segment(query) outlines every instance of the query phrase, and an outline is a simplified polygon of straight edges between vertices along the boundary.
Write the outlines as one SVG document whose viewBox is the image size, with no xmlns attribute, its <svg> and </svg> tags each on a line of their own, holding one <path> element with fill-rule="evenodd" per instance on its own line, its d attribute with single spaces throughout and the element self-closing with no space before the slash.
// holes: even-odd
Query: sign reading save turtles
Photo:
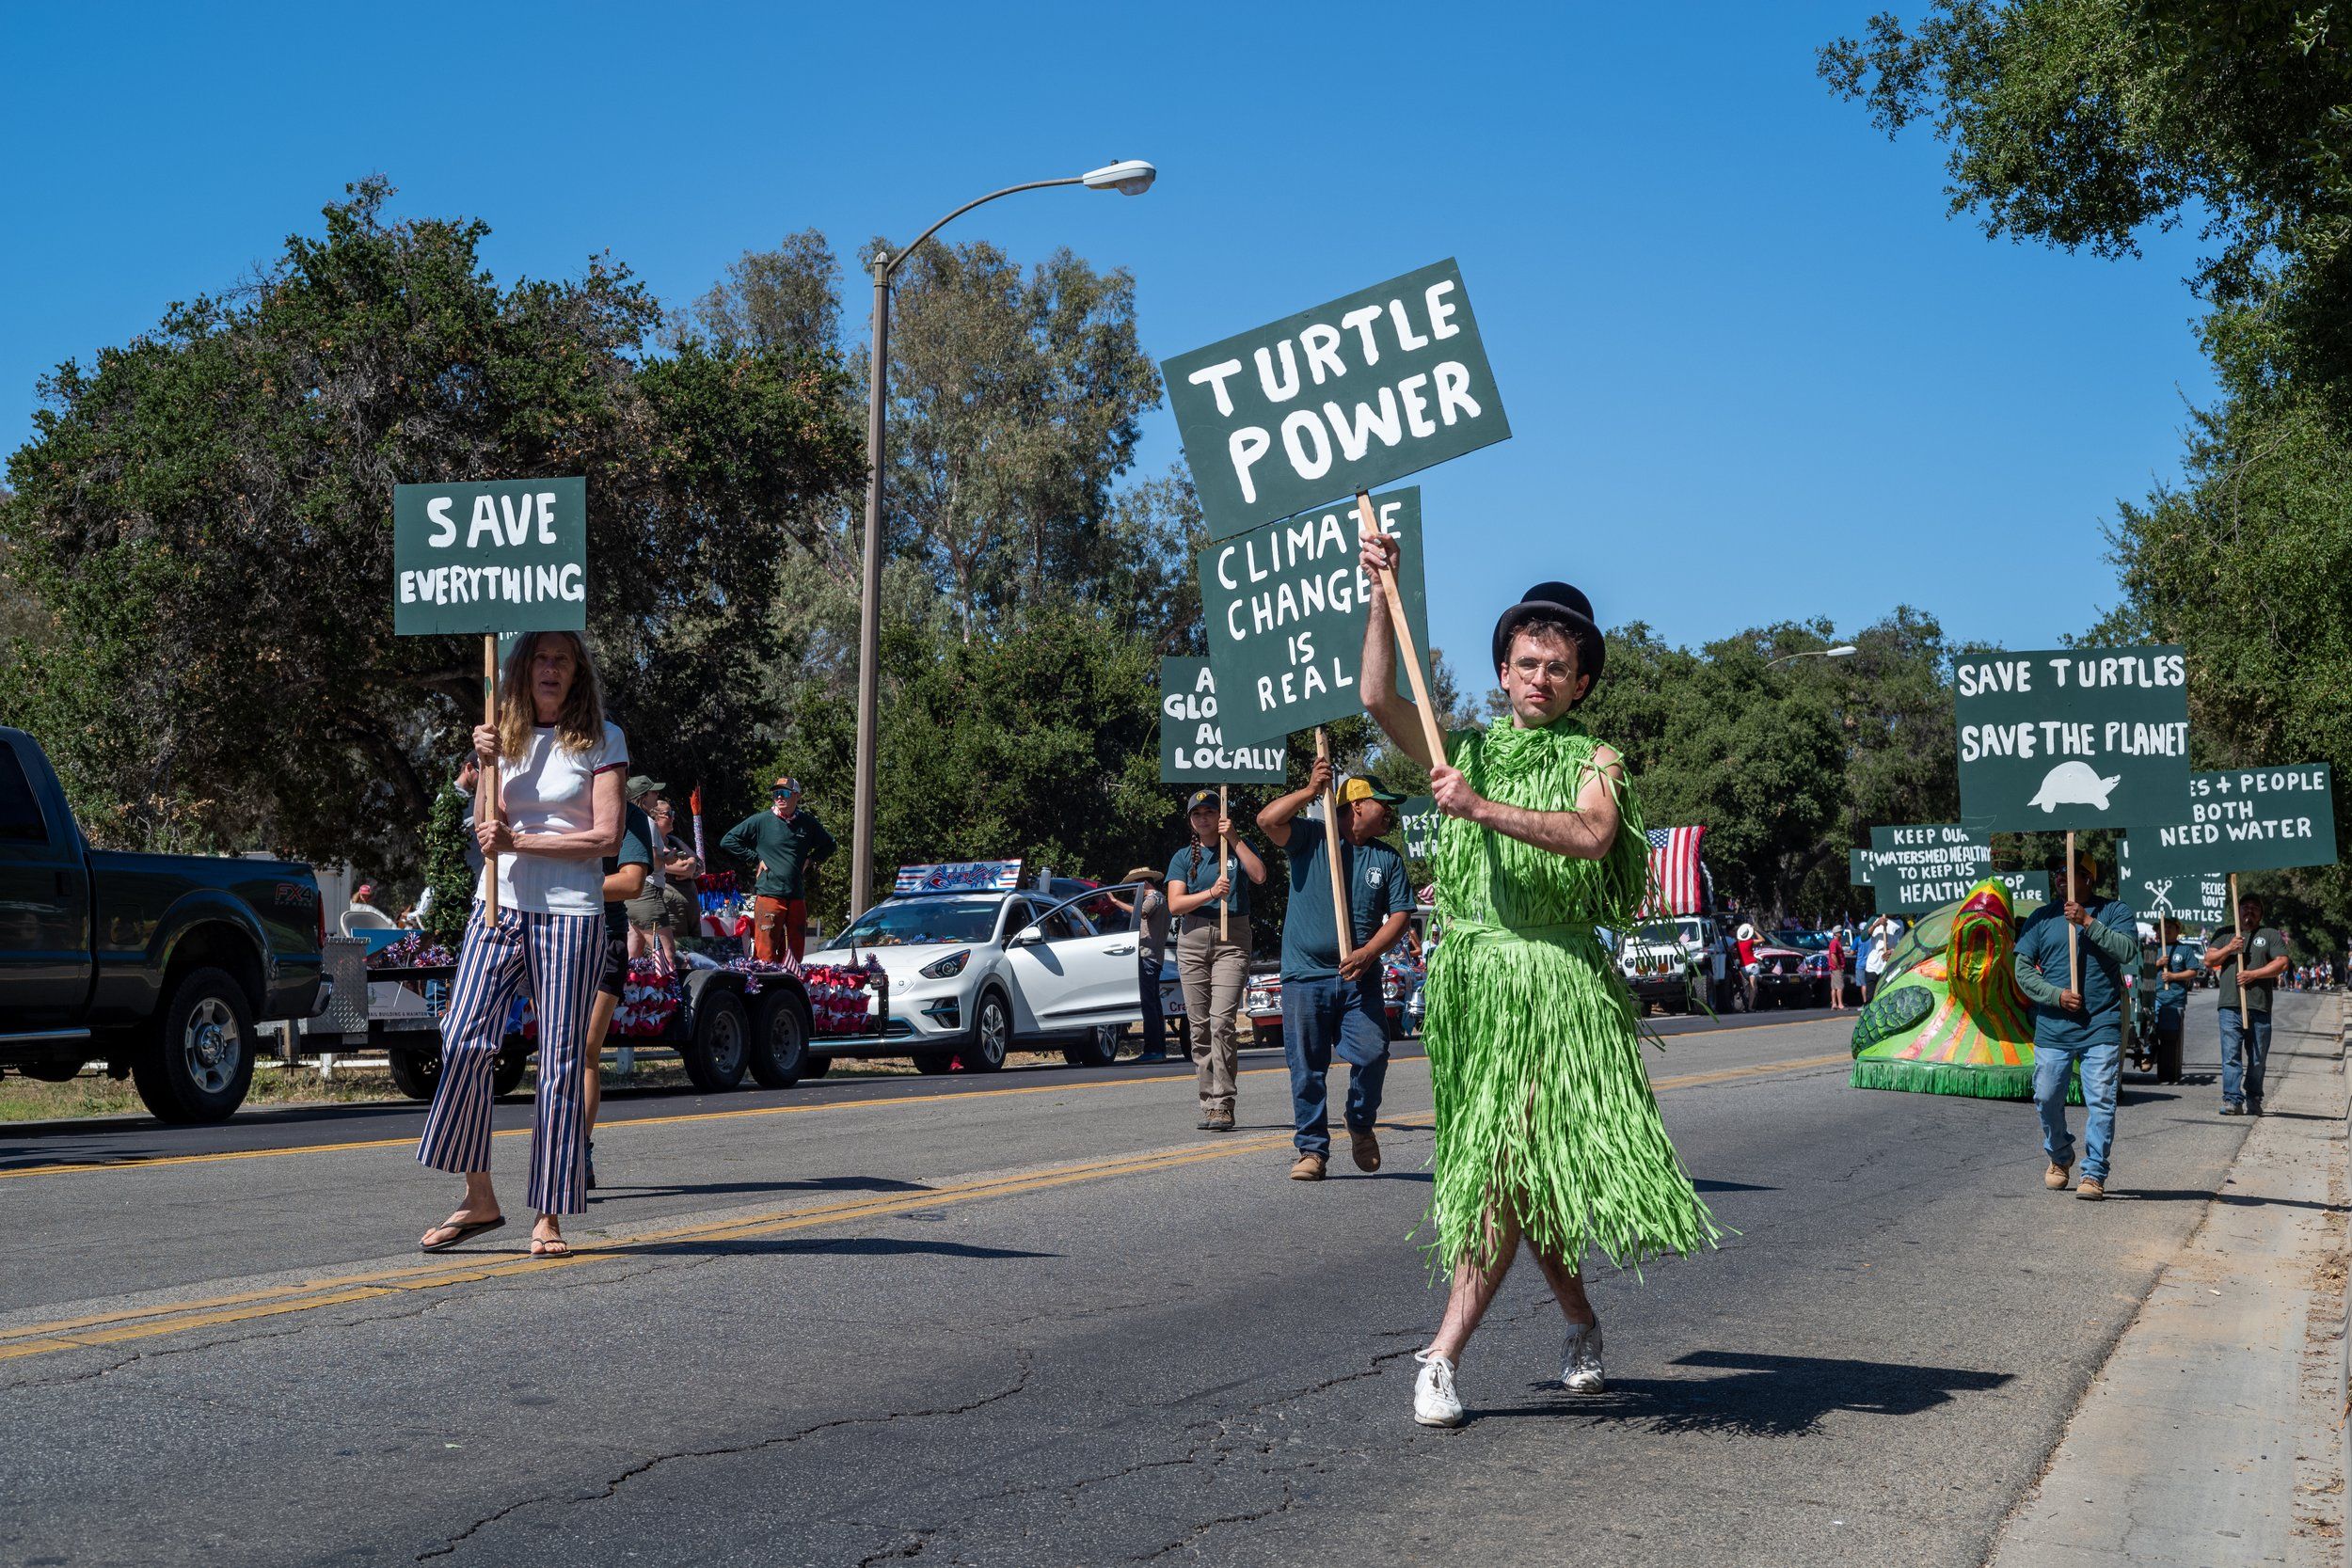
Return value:
<svg viewBox="0 0 2352 1568">
<path fill-rule="evenodd" d="M 587 524 L 583 477 L 470 483 L 400 484 L 394 487 L 395 634 L 585 630 Z"/>
<path fill-rule="evenodd" d="M 1229 745 L 1224 735 L 1215 677 L 1206 658 L 1164 657 L 1161 662 L 1161 781 L 1166 784 L 1285 784 L 1285 749 L 1279 738 L 1262 745 Z"/>
<path fill-rule="evenodd" d="M 1968 655 L 1955 664 L 1962 821 L 1973 832 L 2087 830 L 2177 821 L 2185 815 L 2188 776 L 2185 658 L 2179 645 Z"/>
<path fill-rule="evenodd" d="M 1367 490 L 1506 437 L 1511 434 L 1458 269 L 1450 259 L 1163 362 L 1163 373 L 1211 539 L 1220 539 L 1361 489 Z"/>
<path fill-rule="evenodd" d="M 2136 868 L 2143 876 L 2241 872 L 2333 863 L 2338 859 L 2330 768 L 2325 762 L 2286 767 L 2227 769 L 2189 775 L 2187 812 L 2140 828 L 2132 837 Z"/>
</svg>

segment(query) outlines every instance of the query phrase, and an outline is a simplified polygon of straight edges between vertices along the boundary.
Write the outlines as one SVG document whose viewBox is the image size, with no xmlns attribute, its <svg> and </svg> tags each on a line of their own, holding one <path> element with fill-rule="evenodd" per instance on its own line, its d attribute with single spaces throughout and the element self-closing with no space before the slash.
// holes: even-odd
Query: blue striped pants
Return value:
<svg viewBox="0 0 2352 1568">
<path fill-rule="evenodd" d="M 584 1212 L 584 1085 L 581 1064 L 603 950 L 603 915 L 549 915 L 501 909 L 495 927 L 485 923 L 483 905 L 476 903 L 467 924 L 448 1008 L 441 1022 L 443 1068 L 416 1158 L 426 1166 L 453 1173 L 486 1172 L 490 1165 L 494 1072 L 514 998 L 526 982 L 537 1014 L 538 1074 L 527 1203 L 537 1213 L 570 1214 Z"/>
</svg>

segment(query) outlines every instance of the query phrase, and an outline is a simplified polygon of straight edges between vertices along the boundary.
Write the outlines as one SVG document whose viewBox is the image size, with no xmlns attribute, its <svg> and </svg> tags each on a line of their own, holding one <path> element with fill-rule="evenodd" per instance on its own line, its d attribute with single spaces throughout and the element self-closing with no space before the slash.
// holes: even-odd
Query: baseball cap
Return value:
<svg viewBox="0 0 2352 1568">
<path fill-rule="evenodd" d="M 1217 801 L 1216 791 L 1209 789 L 1197 790 L 1188 800 L 1185 808 L 1186 814 L 1207 807 L 1214 808 Z"/>
<path fill-rule="evenodd" d="M 787 775 L 778 777 L 771 785 L 771 794 L 776 797 L 798 796 L 803 792 L 795 778 Z"/>
<path fill-rule="evenodd" d="M 645 794 L 665 792 L 668 787 L 666 783 L 654 780 L 644 775 L 633 775 L 628 779 L 625 787 L 625 796 L 632 800 Z"/>
<path fill-rule="evenodd" d="M 358 885 L 354 894 L 356 899 L 363 901 L 373 898 L 375 890 L 372 883 L 363 882 Z"/>
<path fill-rule="evenodd" d="M 1339 802 L 1344 804 L 1359 800 L 1369 800 L 1392 807 L 1399 805 L 1406 799 L 1368 777 L 1355 775 L 1345 780 L 1339 789 Z"/>
</svg>

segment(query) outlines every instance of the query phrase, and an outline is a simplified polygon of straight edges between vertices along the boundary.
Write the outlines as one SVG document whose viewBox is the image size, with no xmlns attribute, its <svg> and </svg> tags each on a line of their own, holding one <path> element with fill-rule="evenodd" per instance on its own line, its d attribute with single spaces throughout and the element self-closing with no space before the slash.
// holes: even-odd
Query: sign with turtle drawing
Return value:
<svg viewBox="0 0 2352 1568">
<path fill-rule="evenodd" d="M 2185 650 L 2175 644 L 2129 648 L 2088 648 L 1971 655 L 1957 660 L 1955 674 L 1962 823 L 1973 832 L 2090 830 L 2180 821 L 2187 816 L 2189 772 Z"/>
</svg>

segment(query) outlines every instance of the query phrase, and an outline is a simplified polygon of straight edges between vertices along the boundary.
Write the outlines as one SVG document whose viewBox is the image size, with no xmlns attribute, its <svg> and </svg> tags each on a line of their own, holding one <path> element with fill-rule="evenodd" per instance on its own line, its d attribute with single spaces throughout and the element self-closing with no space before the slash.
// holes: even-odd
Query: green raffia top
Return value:
<svg viewBox="0 0 2352 1568">
<path fill-rule="evenodd" d="M 1540 811 L 1572 810 L 1587 778 L 1602 777 L 1621 808 L 1618 837 L 1601 861 L 1561 856 L 1454 817 L 1441 820 L 1434 852 L 1442 935 L 1428 966 L 1426 1043 L 1436 1094 L 1433 1219 L 1436 1263 L 1491 1262 L 1486 1216 L 1500 1198 L 1515 1208 L 1532 1243 L 1573 1264 L 1597 1247 L 1620 1267 L 1712 1243 L 1719 1234 L 1666 1135 L 1639 1053 L 1638 1010 L 1594 927 L 1629 930 L 1647 886 L 1647 835 L 1635 791 L 1595 768 L 1599 744 L 1581 721 L 1567 716 L 1536 729 L 1507 723 L 1448 736 L 1448 760 L 1485 799 Z"/>
</svg>

